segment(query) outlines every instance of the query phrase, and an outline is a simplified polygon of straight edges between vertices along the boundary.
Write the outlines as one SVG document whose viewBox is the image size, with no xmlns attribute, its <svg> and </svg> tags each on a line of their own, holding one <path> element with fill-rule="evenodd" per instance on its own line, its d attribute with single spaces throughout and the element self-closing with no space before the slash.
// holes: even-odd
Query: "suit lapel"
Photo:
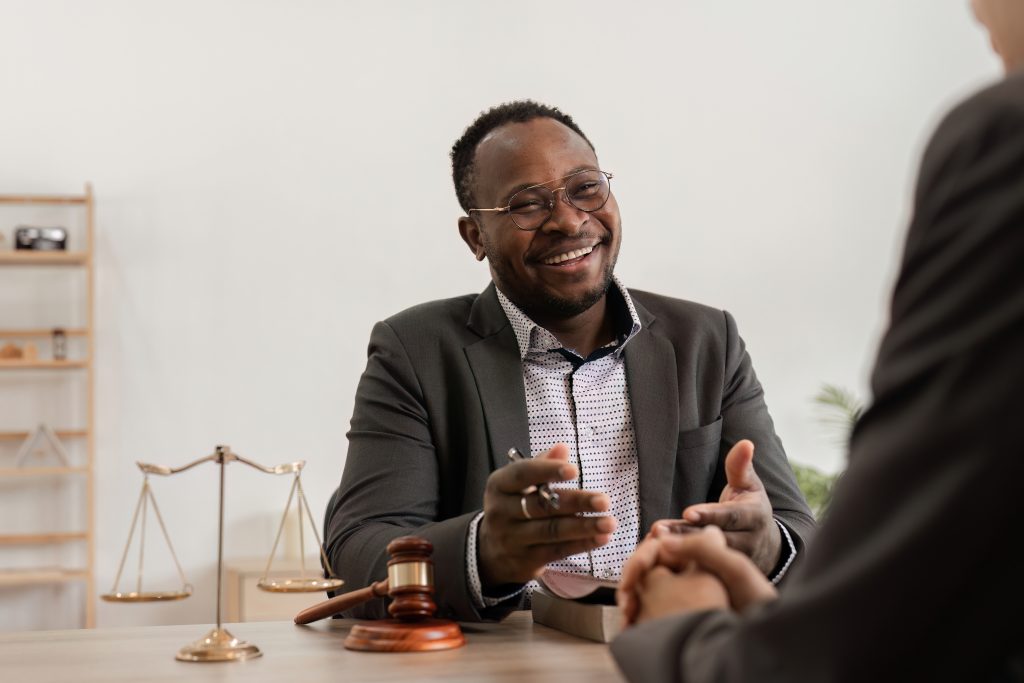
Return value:
<svg viewBox="0 0 1024 683">
<path fill-rule="evenodd" d="M 529 430 L 521 359 L 515 335 L 498 301 L 493 283 L 474 302 L 467 326 L 481 336 L 480 340 L 465 347 L 465 352 L 479 392 L 489 441 L 492 468 L 496 469 L 508 463 L 506 452 L 514 445 L 526 455 L 530 454 Z"/>
<path fill-rule="evenodd" d="M 669 341 L 650 332 L 656 319 L 634 299 L 643 328 L 624 348 L 625 368 L 636 440 L 639 472 L 640 532 L 642 536 L 654 521 L 660 518 L 678 516 L 679 511 L 669 511 L 678 433 L 678 417 L 679 413 L 676 362 L 673 347 Z"/>
</svg>

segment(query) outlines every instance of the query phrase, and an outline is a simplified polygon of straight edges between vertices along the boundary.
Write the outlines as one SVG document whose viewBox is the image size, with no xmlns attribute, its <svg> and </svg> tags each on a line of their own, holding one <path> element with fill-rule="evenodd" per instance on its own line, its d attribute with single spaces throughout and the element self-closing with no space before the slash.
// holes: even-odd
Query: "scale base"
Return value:
<svg viewBox="0 0 1024 683">
<path fill-rule="evenodd" d="M 241 661 L 258 657 L 263 654 L 256 646 L 236 638 L 225 629 L 214 628 L 201 639 L 181 648 L 175 658 L 180 661 L 199 662 Z"/>
<path fill-rule="evenodd" d="M 393 619 L 375 621 L 358 624 L 352 627 L 344 642 L 345 647 L 353 650 L 387 652 L 412 652 L 444 650 L 457 648 L 465 644 L 465 639 L 457 623 L 445 620 L 429 619 L 418 622 L 404 622 Z"/>
</svg>

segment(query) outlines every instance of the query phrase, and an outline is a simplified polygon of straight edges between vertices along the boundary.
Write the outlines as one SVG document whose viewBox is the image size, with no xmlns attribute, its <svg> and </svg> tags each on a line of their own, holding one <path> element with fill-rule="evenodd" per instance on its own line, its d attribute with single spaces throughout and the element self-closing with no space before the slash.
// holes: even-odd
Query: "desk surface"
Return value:
<svg viewBox="0 0 1024 683">
<path fill-rule="evenodd" d="M 366 653 L 346 650 L 341 644 L 354 621 L 336 620 L 300 627 L 288 622 L 262 622 L 226 625 L 235 636 L 258 646 L 264 656 L 250 661 L 221 663 L 187 663 L 174 660 L 179 648 L 205 635 L 211 625 L 185 625 L 108 629 L 53 631 L 0 634 L 0 669 L 4 681 L 81 683 L 131 681 L 242 681 L 252 683 L 287 681 L 345 683 L 397 681 L 508 681 L 538 683 L 601 682 L 622 680 L 605 645 L 579 639 L 532 622 L 530 612 L 516 612 L 501 624 L 463 624 L 467 645 L 454 650 L 428 653 Z"/>
</svg>

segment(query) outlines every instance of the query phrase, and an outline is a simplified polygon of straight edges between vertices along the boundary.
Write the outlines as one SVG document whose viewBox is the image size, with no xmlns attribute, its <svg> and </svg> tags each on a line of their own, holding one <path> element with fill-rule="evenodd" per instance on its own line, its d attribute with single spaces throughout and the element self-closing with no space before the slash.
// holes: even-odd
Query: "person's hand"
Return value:
<svg viewBox="0 0 1024 683">
<path fill-rule="evenodd" d="M 726 455 L 725 468 L 727 483 L 722 492 L 718 503 L 708 503 L 692 505 L 683 510 L 682 519 L 695 526 L 716 525 L 724 531 L 728 545 L 746 554 L 761 570 L 763 574 L 769 574 L 779 561 L 782 545 L 781 534 L 772 515 L 772 507 L 763 485 L 753 467 L 754 444 L 748 440 L 741 440 Z"/>
<path fill-rule="evenodd" d="M 556 510 L 547 508 L 536 493 L 523 493 L 538 484 L 577 479 L 578 469 L 568 463 L 569 451 L 565 444 L 558 445 L 532 459 L 512 463 L 493 472 L 487 480 L 484 495 L 484 515 L 480 524 L 478 542 L 479 568 L 482 583 L 486 587 L 495 587 L 506 584 L 522 584 L 538 576 L 548 563 L 602 546 L 609 541 L 617 523 L 612 516 L 580 516 L 579 513 L 606 512 L 611 503 L 604 493 L 573 489 L 558 489 L 560 507 Z"/>
<path fill-rule="evenodd" d="M 626 623 L 636 623 L 644 607 L 645 582 L 648 575 L 659 568 L 675 572 L 689 573 L 691 580 L 684 585 L 693 594 L 688 598 L 682 597 L 666 602 L 666 607 L 679 611 L 720 608 L 728 605 L 738 611 L 743 611 L 753 604 L 773 599 L 777 596 L 775 588 L 745 554 L 728 547 L 725 536 L 718 527 L 710 526 L 690 534 L 677 534 L 658 526 L 640 545 L 625 565 L 617 594 L 617 601 Z M 694 566 L 718 580 L 728 596 L 724 604 L 718 602 L 713 585 L 708 584 L 705 577 L 693 573 Z M 676 582 L 676 586 L 681 589 L 685 582 Z M 653 596 L 646 599 L 653 605 Z M 649 614 L 658 607 L 649 607 Z"/>
<path fill-rule="evenodd" d="M 641 585 L 635 593 L 638 603 L 638 610 L 632 623 L 638 624 L 650 620 L 672 615 L 682 615 L 690 612 L 717 609 L 727 609 L 729 605 L 729 598 L 724 586 L 714 575 L 699 568 L 695 563 L 691 564 L 681 572 L 677 573 L 663 566 L 656 566 L 645 575 Z"/>
</svg>

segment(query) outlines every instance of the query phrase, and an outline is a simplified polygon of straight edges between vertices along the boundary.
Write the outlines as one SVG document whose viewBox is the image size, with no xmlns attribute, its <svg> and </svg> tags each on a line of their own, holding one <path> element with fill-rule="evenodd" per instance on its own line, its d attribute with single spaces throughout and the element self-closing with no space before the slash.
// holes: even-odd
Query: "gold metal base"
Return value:
<svg viewBox="0 0 1024 683">
<path fill-rule="evenodd" d="M 238 661 L 259 657 L 263 654 L 256 646 L 236 638 L 225 629 L 214 628 L 203 638 L 180 649 L 175 658 L 180 661 L 199 662 Z"/>
<path fill-rule="evenodd" d="M 192 593 L 192 589 L 189 585 L 185 590 L 175 591 L 126 592 L 128 593 L 114 592 L 100 595 L 101 599 L 108 602 L 134 603 L 141 602 L 174 601 L 184 599 L 190 597 Z"/>
<path fill-rule="evenodd" d="M 345 582 L 340 579 L 306 578 L 279 578 L 275 579 L 265 578 L 257 582 L 257 587 L 263 591 L 281 593 L 294 593 L 323 592 L 341 587 Z"/>
</svg>

